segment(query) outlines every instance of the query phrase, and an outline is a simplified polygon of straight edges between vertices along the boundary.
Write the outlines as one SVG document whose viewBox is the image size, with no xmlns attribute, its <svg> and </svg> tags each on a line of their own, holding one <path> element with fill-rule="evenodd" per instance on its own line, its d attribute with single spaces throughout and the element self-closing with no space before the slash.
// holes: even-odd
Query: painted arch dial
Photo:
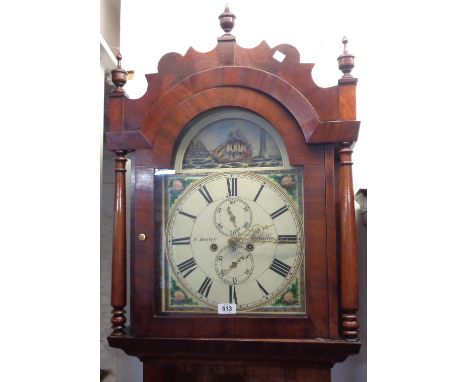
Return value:
<svg viewBox="0 0 468 382">
<path fill-rule="evenodd" d="M 213 308 L 222 303 L 236 303 L 238 311 L 247 311 L 269 304 L 285 290 L 297 274 L 303 262 L 303 240 L 302 219 L 294 201 L 279 185 L 266 177 L 253 173 L 225 173 L 211 175 L 191 184 L 177 199 L 171 210 L 166 229 L 166 252 L 168 261 L 179 284 L 196 300 Z"/>
</svg>

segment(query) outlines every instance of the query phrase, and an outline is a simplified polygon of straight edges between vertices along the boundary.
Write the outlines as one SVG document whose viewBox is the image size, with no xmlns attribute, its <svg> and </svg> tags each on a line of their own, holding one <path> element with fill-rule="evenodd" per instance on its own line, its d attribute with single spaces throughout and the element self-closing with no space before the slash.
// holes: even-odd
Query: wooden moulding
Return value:
<svg viewBox="0 0 468 382">
<path fill-rule="evenodd" d="M 112 335 L 117 336 L 125 334 L 125 324 L 126 320 L 125 315 L 126 311 L 124 309 L 126 305 L 126 186 L 125 182 L 126 164 L 127 159 L 125 157 L 128 151 L 116 151 L 115 166 L 115 184 L 114 207 L 113 243 L 112 260 L 112 279 L 111 304 L 113 308 L 111 321 L 112 323 Z"/>
<path fill-rule="evenodd" d="M 168 113 L 186 100 L 209 89 L 228 87 L 243 87 L 267 95 L 283 105 L 295 118 L 303 131 L 305 142 L 314 144 L 356 141 L 359 130 L 359 122 L 355 120 L 355 83 L 341 83 L 337 86 L 322 88 L 315 84 L 311 75 L 313 64 L 301 63 L 299 53 L 295 47 L 287 44 L 282 44 L 272 48 L 265 42 L 252 49 L 241 48 L 234 40 L 229 42 L 221 42 L 210 52 L 200 53 L 191 48 L 183 56 L 176 53 L 170 53 L 162 57 L 158 65 L 158 73 L 147 74 L 148 90 L 140 99 L 128 99 L 122 92 L 112 95 L 109 106 L 109 132 L 105 135 L 111 150 L 147 149 L 154 144 L 154 137 L 164 126 L 160 122 L 166 118 Z M 277 51 L 284 55 L 284 59 L 279 61 L 273 57 Z M 125 137 L 123 134 L 135 133 Z"/>
<path fill-rule="evenodd" d="M 310 136 L 307 142 L 315 144 L 326 143 L 334 143 L 346 141 L 353 142 L 357 140 L 359 132 L 360 122 L 353 120 L 345 120 L 341 121 L 335 121 L 321 122 Z"/>
<path fill-rule="evenodd" d="M 163 381 L 183 382 L 190 381 L 218 382 L 225 381 L 253 382 L 258 381 L 285 382 L 303 382 L 307 381 L 322 382 L 331 382 L 331 367 L 334 363 L 343 361 L 351 354 L 356 354 L 359 350 L 360 344 L 337 340 L 324 342 L 319 339 L 302 341 L 286 340 L 209 339 L 171 339 L 150 337 L 144 338 L 122 336 L 108 338 L 109 344 L 123 350 L 129 355 L 138 357 L 143 363 L 143 379 L 148 382 Z"/>
<path fill-rule="evenodd" d="M 217 68 L 188 77 L 175 86 L 155 103 L 150 109 L 136 131 L 127 130 L 123 131 L 112 130 L 106 134 L 108 147 L 115 150 L 120 149 L 140 149 L 154 148 L 155 139 L 156 135 L 169 136 L 178 136 L 182 127 L 177 131 L 166 132 L 167 128 L 164 122 L 174 111 L 195 97 L 199 98 L 197 105 L 200 112 L 206 110 L 207 104 L 210 100 L 210 107 L 229 106 L 223 99 L 218 99 L 217 105 L 208 97 L 200 102 L 200 96 L 211 90 L 231 88 L 235 93 L 243 89 L 248 89 L 260 95 L 266 95 L 284 106 L 296 120 L 300 126 L 306 142 L 315 144 L 328 143 L 337 143 L 345 141 L 357 141 L 360 121 L 348 120 L 340 120 L 324 122 L 320 122 L 318 115 L 313 106 L 291 85 L 277 77 L 265 72 L 250 68 L 232 67 L 230 68 Z"/>
<path fill-rule="evenodd" d="M 323 341 L 319 339 L 303 340 L 298 341 L 290 340 L 228 339 L 206 339 L 202 338 L 188 339 L 170 339 L 166 338 L 121 336 L 121 337 L 108 337 L 109 345 L 123 349 L 128 355 L 136 356 L 143 361 L 154 358 L 164 362 L 186 362 L 207 361 L 271 363 L 273 361 L 290 366 L 311 366 L 311 363 L 324 363 L 328 365 L 343 361 L 351 354 L 357 353 L 360 347 L 360 343 L 351 343 L 340 340 L 331 340 Z"/>
</svg>

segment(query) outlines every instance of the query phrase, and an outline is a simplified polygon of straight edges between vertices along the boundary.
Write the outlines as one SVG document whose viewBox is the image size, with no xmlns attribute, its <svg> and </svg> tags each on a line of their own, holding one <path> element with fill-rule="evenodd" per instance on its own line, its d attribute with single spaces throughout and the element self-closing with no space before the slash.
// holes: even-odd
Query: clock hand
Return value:
<svg viewBox="0 0 468 382">
<path fill-rule="evenodd" d="M 229 267 L 225 269 L 222 270 L 222 273 L 225 274 L 229 273 L 232 269 L 237 267 L 237 264 L 241 262 L 241 261 L 245 259 L 244 255 L 243 255 L 237 259 L 238 260 L 233 261 Z"/>
<path fill-rule="evenodd" d="M 242 243 L 253 242 L 252 235 L 259 236 L 262 234 L 264 230 L 274 225 L 272 224 L 270 225 L 255 225 L 248 231 L 243 235 L 233 236 L 228 239 L 228 242 L 230 246 L 234 247 L 239 244 Z"/>
<path fill-rule="evenodd" d="M 227 211 L 230 216 L 230 220 L 234 223 L 235 223 L 236 219 L 235 215 L 232 212 L 230 207 L 228 205 L 227 210 Z"/>
<path fill-rule="evenodd" d="M 279 244 L 283 244 L 283 242 L 275 239 L 243 239 L 238 241 L 237 240 L 237 244 L 249 244 L 253 243 L 258 244 L 270 243 Z M 291 241 L 287 242 L 290 243 L 290 242 Z"/>
<path fill-rule="evenodd" d="M 230 221 L 232 222 L 237 232 L 239 232 L 239 228 L 237 226 L 236 221 L 236 217 L 233 212 L 232 212 L 230 207 L 227 207 L 227 213 L 228 211 Z"/>
<path fill-rule="evenodd" d="M 243 243 L 261 243 L 259 244 L 266 243 L 273 243 L 277 244 L 281 242 L 280 241 L 275 239 L 268 239 L 270 240 L 264 239 L 254 239 L 250 240 L 247 240 Z"/>
<path fill-rule="evenodd" d="M 242 236 L 237 237 L 240 239 L 245 239 L 250 236 L 251 239 L 254 236 L 261 236 L 265 230 L 266 229 L 274 225 L 275 224 L 267 225 L 257 225 L 259 224 L 255 225 L 247 232 Z"/>
</svg>

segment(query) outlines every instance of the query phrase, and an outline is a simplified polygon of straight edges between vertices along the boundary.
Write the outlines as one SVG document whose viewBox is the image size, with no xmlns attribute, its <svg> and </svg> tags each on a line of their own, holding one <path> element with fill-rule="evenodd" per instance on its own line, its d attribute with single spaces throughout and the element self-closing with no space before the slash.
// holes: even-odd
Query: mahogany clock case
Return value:
<svg viewBox="0 0 468 382">
<path fill-rule="evenodd" d="M 337 311 L 337 300 L 328 297 L 336 295 L 336 279 L 330 280 L 327 247 L 326 193 L 333 194 L 333 183 L 329 181 L 327 186 L 326 178 L 333 179 L 333 148 L 324 146 L 307 146 L 303 144 L 304 138 L 296 121 L 275 101 L 260 93 L 256 93 L 255 97 L 245 98 L 254 100 L 267 107 L 251 110 L 247 102 L 238 102 L 235 106 L 254 111 L 269 121 L 277 130 L 285 145 L 292 165 L 302 167 L 304 174 L 304 201 L 305 243 L 305 263 L 306 315 L 302 317 L 262 317 L 212 316 L 173 316 L 161 313 L 161 287 L 165 286 L 159 278 L 163 254 L 160 249 L 162 245 L 161 228 L 164 224 L 161 220 L 162 207 L 154 176 L 155 170 L 162 167 L 160 163 L 156 163 L 152 166 L 139 166 L 139 151 L 135 153 L 132 181 L 134 199 L 132 203 L 132 238 L 143 232 L 147 238 L 144 242 L 131 240 L 132 254 L 139 261 L 131 261 L 131 300 L 132 334 L 136 336 L 174 337 L 265 338 L 294 338 L 337 337 L 338 329 L 337 314 L 330 316 L 329 305 L 335 306 L 331 310 Z M 178 144 L 174 144 L 170 157 L 174 159 Z M 328 208 L 334 208 L 334 200 L 328 200 Z M 184 125 L 178 127 L 182 135 Z M 336 265 L 337 259 L 329 259 Z M 222 89 L 226 95 L 228 89 Z M 330 288 L 335 293 L 328 293 Z M 329 317 L 333 324 L 329 325 Z"/>
<path fill-rule="evenodd" d="M 350 73 L 354 64 L 354 56 L 348 53 L 344 39 L 344 53 L 337 59 L 343 74 L 335 87 L 320 88 L 313 81 L 311 75 L 312 64 L 301 63 L 299 53 L 293 46 L 284 44 L 271 48 L 264 42 L 252 49 L 240 48 L 231 32 L 235 17 L 227 10 L 219 17 L 225 34 L 218 38 L 218 44 L 211 52 L 201 53 L 190 48 L 185 55 L 170 52 L 159 61 L 157 73 L 147 75 L 148 90 L 142 98 L 135 100 L 127 98 L 123 89 L 128 74 L 120 65 L 111 73 L 115 87 L 109 98 L 109 129 L 106 133 L 106 147 L 116 153 L 116 181 L 113 259 L 112 317 L 113 330 L 109 343 L 141 358 L 150 357 L 151 361 L 217 357 L 220 350 L 240 358 L 244 350 L 251 349 L 244 356 L 269 362 L 268 355 L 283 362 L 318 362 L 328 376 L 330 365 L 359 350 L 357 312 L 358 304 L 356 241 L 351 165 L 352 145 L 357 139 L 360 125 L 356 120 L 355 89 L 357 81 Z M 161 310 L 161 297 L 165 282 L 161 278 L 163 232 L 164 226 L 160 187 L 155 183 L 157 169 L 174 169 L 179 146 L 193 124 L 204 113 L 230 109 L 258 115 L 272 126 L 284 145 L 290 166 L 302 171 L 303 185 L 305 315 L 234 315 L 166 313 Z M 132 151 L 130 238 L 130 327 L 125 327 L 126 278 L 125 156 Z M 273 57 L 278 51 L 285 57 L 280 61 Z M 282 352 L 290 348 L 289 355 Z"/>
</svg>

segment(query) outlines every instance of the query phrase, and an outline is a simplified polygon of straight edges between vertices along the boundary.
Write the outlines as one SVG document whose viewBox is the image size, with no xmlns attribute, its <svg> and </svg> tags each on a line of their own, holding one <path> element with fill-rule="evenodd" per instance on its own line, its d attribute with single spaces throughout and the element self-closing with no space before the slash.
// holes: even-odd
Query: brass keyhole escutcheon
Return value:
<svg viewBox="0 0 468 382">
<path fill-rule="evenodd" d="M 144 233 L 140 233 L 138 236 L 138 238 L 141 242 L 142 241 L 146 240 L 146 235 Z"/>
</svg>

